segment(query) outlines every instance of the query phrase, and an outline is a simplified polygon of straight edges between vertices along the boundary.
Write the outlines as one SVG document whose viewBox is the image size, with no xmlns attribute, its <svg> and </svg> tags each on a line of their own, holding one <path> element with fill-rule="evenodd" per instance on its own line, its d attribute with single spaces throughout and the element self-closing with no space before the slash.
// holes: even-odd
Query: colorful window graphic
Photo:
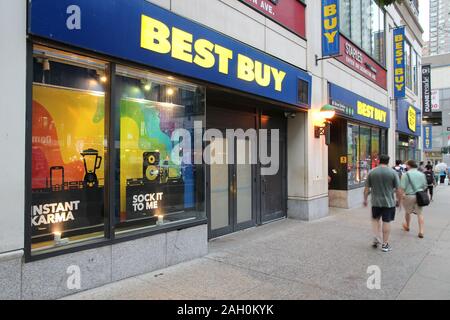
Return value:
<svg viewBox="0 0 450 320">
<path fill-rule="evenodd" d="M 106 238 L 145 230 L 175 226 L 206 218 L 204 202 L 205 185 L 204 168 L 202 162 L 194 161 L 194 155 L 202 155 L 203 147 L 201 134 L 205 120 L 205 98 L 204 89 L 193 84 L 165 76 L 103 62 L 95 59 L 36 45 L 34 50 L 32 122 L 31 237 L 32 254 L 45 253 L 69 246 L 105 238 L 105 228 L 111 220 L 115 226 Z M 106 190 L 114 203 L 109 211 L 105 209 Z M 110 86 L 111 81 L 109 67 L 115 70 L 114 85 Z M 107 148 L 109 139 L 114 141 L 110 153 Z M 109 168 L 111 156 L 115 164 Z"/>
<path fill-rule="evenodd" d="M 32 233 L 32 249 L 37 250 L 47 250 L 67 243 L 104 236 L 104 195 L 105 119 L 105 93 L 103 88 L 105 77 L 106 64 L 96 61 L 91 61 L 71 54 L 66 61 L 62 52 L 43 49 L 39 47 L 35 48 L 32 117 L 32 201 L 31 215 Z"/>
<path fill-rule="evenodd" d="M 116 93 L 118 116 L 115 127 L 119 128 L 116 138 L 121 142 L 116 146 L 117 162 L 116 168 L 120 172 L 117 183 L 120 187 L 118 201 L 120 210 L 116 214 L 116 229 L 118 233 L 135 229 L 154 227 L 189 221 L 205 217 L 204 204 L 204 174 L 203 165 L 194 163 L 194 153 L 202 153 L 202 145 L 195 149 L 193 134 L 195 120 L 203 126 L 204 121 L 204 96 L 203 89 L 191 84 L 139 70 L 118 66 L 116 77 Z M 180 129 L 190 137 L 177 134 Z M 181 141 L 185 138 L 191 141 Z"/>
</svg>

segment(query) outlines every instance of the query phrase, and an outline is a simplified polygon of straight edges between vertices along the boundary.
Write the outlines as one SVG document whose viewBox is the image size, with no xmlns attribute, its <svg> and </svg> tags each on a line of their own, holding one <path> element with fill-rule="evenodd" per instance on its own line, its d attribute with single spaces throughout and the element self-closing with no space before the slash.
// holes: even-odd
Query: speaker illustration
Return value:
<svg viewBox="0 0 450 320">
<path fill-rule="evenodd" d="M 146 152 L 144 153 L 143 154 L 143 174 L 144 180 L 148 183 L 159 183 L 160 173 L 159 162 L 160 164 L 160 153 L 158 152 Z"/>
</svg>

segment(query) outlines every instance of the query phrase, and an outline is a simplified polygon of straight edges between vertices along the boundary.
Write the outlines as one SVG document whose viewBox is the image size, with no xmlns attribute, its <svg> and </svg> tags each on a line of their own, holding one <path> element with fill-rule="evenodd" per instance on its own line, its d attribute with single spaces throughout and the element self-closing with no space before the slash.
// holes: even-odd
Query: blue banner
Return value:
<svg viewBox="0 0 450 320">
<path fill-rule="evenodd" d="M 393 34 L 394 40 L 394 98 L 400 99 L 405 97 L 406 74 L 405 73 L 405 31 L 404 27 L 399 27 L 394 30 Z"/>
<path fill-rule="evenodd" d="M 423 150 L 428 151 L 432 150 L 433 146 L 432 145 L 432 125 L 430 124 L 423 126 Z"/>
<path fill-rule="evenodd" d="M 398 100 L 397 105 L 397 131 L 401 133 L 418 137 L 421 135 L 421 126 L 420 111 L 410 104 L 405 100 Z"/>
<path fill-rule="evenodd" d="M 245 92 L 303 107 L 310 106 L 311 88 L 311 77 L 305 72 L 291 65 L 220 33 L 161 8 L 144 0 L 30 0 L 28 30 L 31 34 L 101 53 L 190 77 L 206 81 Z M 303 104 L 300 100 L 299 95 L 301 80 L 308 83 L 308 104 Z"/>
<path fill-rule="evenodd" d="M 340 43 L 339 20 L 339 0 L 322 0 L 322 57 L 328 56 L 337 55 L 340 53 Z"/>
<path fill-rule="evenodd" d="M 390 128 L 390 113 L 389 109 L 378 104 L 341 87 L 331 83 L 329 83 L 329 91 L 330 103 L 335 109 L 337 114 L 344 116 L 348 118 L 386 128 Z"/>
</svg>

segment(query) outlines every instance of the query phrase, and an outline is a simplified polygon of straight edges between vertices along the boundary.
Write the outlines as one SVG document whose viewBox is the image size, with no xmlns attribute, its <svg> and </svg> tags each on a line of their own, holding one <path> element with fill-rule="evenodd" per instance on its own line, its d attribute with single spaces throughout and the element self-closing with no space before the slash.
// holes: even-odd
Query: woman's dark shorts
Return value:
<svg viewBox="0 0 450 320">
<path fill-rule="evenodd" d="M 396 209 L 395 207 L 391 208 L 381 207 L 372 207 L 372 217 L 377 220 L 381 217 L 383 222 L 389 223 L 388 222 L 394 221 L 395 217 Z"/>
</svg>

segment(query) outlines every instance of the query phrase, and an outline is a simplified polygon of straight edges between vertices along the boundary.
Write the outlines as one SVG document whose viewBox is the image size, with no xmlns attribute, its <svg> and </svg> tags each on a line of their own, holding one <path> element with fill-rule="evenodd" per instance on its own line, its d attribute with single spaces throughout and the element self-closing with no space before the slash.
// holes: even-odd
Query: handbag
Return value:
<svg viewBox="0 0 450 320">
<path fill-rule="evenodd" d="M 427 206 L 430 204 L 430 200 L 428 192 L 425 190 L 423 191 L 417 191 L 416 194 L 417 205 L 421 207 Z M 410 183 L 414 190 L 417 190 L 411 180 L 408 174 L 408 172 L 406 175 L 408 179 L 409 183 Z"/>
</svg>

